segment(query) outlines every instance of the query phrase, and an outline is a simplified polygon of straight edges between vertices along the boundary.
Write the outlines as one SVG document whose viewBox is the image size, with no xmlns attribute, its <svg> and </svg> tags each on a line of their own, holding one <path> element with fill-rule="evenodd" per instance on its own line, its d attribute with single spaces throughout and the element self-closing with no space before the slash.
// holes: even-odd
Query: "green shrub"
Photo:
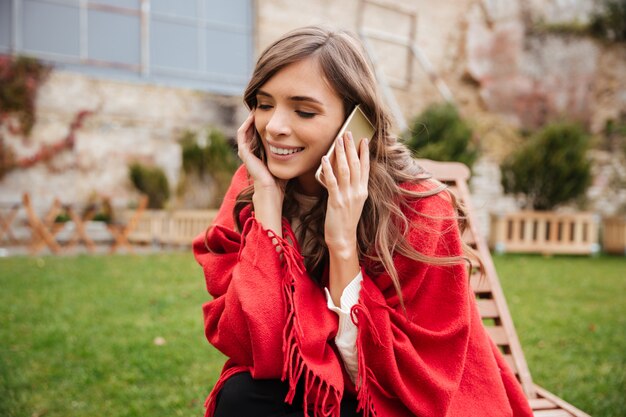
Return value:
<svg viewBox="0 0 626 417">
<path fill-rule="evenodd" d="M 535 135 L 530 137 L 524 145 L 506 159 L 501 166 L 502 174 L 502 184 L 506 193 L 521 195 L 525 197 L 527 207 L 531 207 L 536 210 L 551 210 L 561 204 L 569 202 L 584 194 L 591 181 L 591 164 L 586 155 L 590 145 L 590 139 L 580 126 L 566 123 L 556 123 L 546 127 Z"/>
<path fill-rule="evenodd" d="M 611 152 L 623 153 L 623 156 L 626 157 L 626 113 L 622 113 L 617 119 L 607 119 L 602 134 L 604 149 Z"/>
<path fill-rule="evenodd" d="M 72 220 L 67 210 L 63 210 L 63 211 L 55 216 L 54 223 L 66 223 Z"/>
<path fill-rule="evenodd" d="M 213 129 L 207 134 L 205 144 L 199 143 L 196 132 L 186 132 L 180 141 L 182 149 L 182 163 L 185 174 L 190 175 L 197 175 L 201 180 L 208 176 L 212 178 L 215 182 L 216 188 L 216 200 L 220 200 L 225 194 L 233 174 L 239 166 L 239 160 L 235 151 L 224 134 L 217 129 Z"/>
<path fill-rule="evenodd" d="M 599 10 L 591 16 L 590 29 L 593 35 L 612 41 L 626 41 L 626 0 L 602 0 L 600 4 Z"/>
<path fill-rule="evenodd" d="M 196 173 L 202 177 L 207 174 L 214 176 L 223 172 L 232 175 L 239 165 L 237 155 L 222 132 L 216 129 L 212 129 L 207 135 L 206 141 L 206 145 L 202 146 L 198 143 L 197 136 L 194 132 L 186 132 L 181 140 L 183 164 L 184 173 Z"/>
<path fill-rule="evenodd" d="M 478 155 L 478 151 L 472 140 L 472 130 L 469 126 L 460 116 L 456 108 L 451 103 L 431 105 L 413 121 L 410 131 L 404 135 L 406 145 L 414 152 L 417 157 L 441 161 L 456 161 L 464 163 L 471 168 Z"/>
<path fill-rule="evenodd" d="M 170 193 L 168 180 L 163 170 L 158 167 L 146 166 L 139 163 L 134 163 L 129 166 L 129 174 L 131 181 L 137 190 L 147 195 L 149 200 L 148 207 L 154 209 L 162 209 L 169 197 Z"/>
</svg>

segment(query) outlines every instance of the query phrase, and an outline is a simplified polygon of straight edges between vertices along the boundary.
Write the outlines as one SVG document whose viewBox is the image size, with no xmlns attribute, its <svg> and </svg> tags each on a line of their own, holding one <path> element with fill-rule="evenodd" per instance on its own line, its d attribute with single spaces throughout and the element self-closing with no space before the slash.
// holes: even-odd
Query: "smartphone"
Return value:
<svg viewBox="0 0 626 417">
<path fill-rule="evenodd" d="M 360 108 L 360 105 L 356 105 L 354 109 L 341 127 L 335 139 L 344 135 L 347 131 L 351 131 L 355 146 L 358 152 L 361 140 L 364 138 L 371 140 L 375 132 L 375 128 L 365 115 Z M 333 171 L 335 168 L 335 152 L 334 154 L 336 140 L 334 140 L 326 154 L 329 158 Z M 321 163 L 315 174 L 316 179 L 325 187 L 324 176 Z"/>
</svg>

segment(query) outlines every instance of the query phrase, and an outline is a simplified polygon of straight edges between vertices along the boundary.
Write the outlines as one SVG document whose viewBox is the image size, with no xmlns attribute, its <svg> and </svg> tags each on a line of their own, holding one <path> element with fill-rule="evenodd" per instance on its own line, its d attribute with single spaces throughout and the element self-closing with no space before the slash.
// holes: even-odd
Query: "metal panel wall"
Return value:
<svg viewBox="0 0 626 417">
<path fill-rule="evenodd" d="M 25 54 L 52 62 L 59 67 L 104 76 L 145 82 L 170 84 L 229 94 L 241 94 L 251 70 L 253 57 L 252 40 L 252 0 L 231 0 L 227 2 L 213 0 L 0 0 L 0 53 Z"/>
</svg>

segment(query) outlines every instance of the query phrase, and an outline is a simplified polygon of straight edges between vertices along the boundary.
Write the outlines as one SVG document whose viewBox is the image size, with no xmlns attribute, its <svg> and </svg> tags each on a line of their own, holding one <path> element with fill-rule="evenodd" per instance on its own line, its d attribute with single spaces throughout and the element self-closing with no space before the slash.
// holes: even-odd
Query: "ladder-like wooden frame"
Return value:
<svg viewBox="0 0 626 417">
<path fill-rule="evenodd" d="M 416 42 L 418 14 L 413 10 L 400 5 L 387 3 L 379 0 L 360 0 L 357 10 L 357 31 L 374 70 L 375 75 L 400 131 L 405 131 L 408 127 L 407 122 L 394 93 L 392 87 L 403 89 L 408 89 L 413 81 L 413 61 L 417 61 L 432 83 L 436 87 L 443 99 L 454 104 L 454 98 L 452 92 L 445 82 L 439 75 L 426 55 Z M 372 40 L 400 46 L 406 49 L 407 54 L 406 65 L 406 78 L 401 80 L 390 80 L 380 67 L 378 57 L 372 44 Z M 365 22 L 365 14 L 367 8 L 375 8 L 390 11 L 400 16 L 410 19 L 409 33 L 405 36 L 400 36 L 390 32 L 366 27 Z"/>
<path fill-rule="evenodd" d="M 509 364 L 518 378 L 534 412 L 534 417 L 590 417 L 589 415 L 546 390 L 533 383 L 529 369 L 504 296 L 494 264 L 485 239 L 478 232 L 476 215 L 471 201 L 469 189 L 467 183 L 470 177 L 470 171 L 464 164 L 456 162 L 438 162 L 422 159 L 418 162 L 427 171 L 432 174 L 435 179 L 446 184 L 464 206 L 466 213 L 467 228 L 464 234 L 464 239 L 479 255 L 483 264 L 482 274 L 477 270 L 473 273 L 471 279 L 472 287 L 476 297 L 481 316 L 490 335 L 501 350 Z"/>
</svg>

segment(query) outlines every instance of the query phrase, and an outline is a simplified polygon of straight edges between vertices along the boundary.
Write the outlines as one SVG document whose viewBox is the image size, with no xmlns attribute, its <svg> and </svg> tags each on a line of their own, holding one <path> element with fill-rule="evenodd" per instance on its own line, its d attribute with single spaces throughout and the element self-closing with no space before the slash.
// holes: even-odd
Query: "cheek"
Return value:
<svg viewBox="0 0 626 417">
<path fill-rule="evenodd" d="M 304 128 L 299 129 L 297 133 L 300 138 L 302 142 L 306 143 L 308 147 L 318 153 L 323 154 L 329 148 L 332 141 L 331 137 L 333 133 L 328 133 L 327 129 L 324 128 L 324 126 L 315 126 L 311 125 Z"/>
<path fill-rule="evenodd" d="M 335 127 L 330 127 L 327 125 L 323 125 L 325 126 L 321 126 L 315 130 L 315 135 L 317 139 L 317 146 L 323 149 L 324 153 L 328 150 L 335 139 L 335 135 L 339 129 L 339 126 Z"/>
</svg>

